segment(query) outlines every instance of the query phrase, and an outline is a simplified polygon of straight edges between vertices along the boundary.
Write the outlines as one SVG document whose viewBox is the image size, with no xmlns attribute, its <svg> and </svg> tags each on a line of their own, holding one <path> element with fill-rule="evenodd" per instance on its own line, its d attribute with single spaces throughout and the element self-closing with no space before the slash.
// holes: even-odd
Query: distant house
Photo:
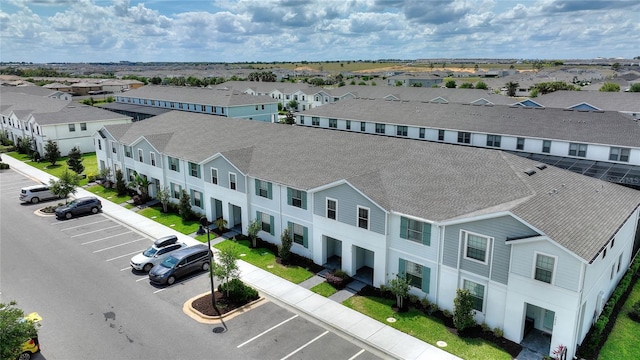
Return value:
<svg viewBox="0 0 640 360">
<path fill-rule="evenodd" d="M 417 86 L 427 88 L 431 87 L 434 85 L 439 85 L 443 82 L 441 77 L 430 76 L 398 75 L 396 76 L 392 76 L 387 78 L 387 85 L 392 86 L 397 86 L 397 84 L 401 84 L 401 86 L 408 87 L 413 87 Z"/>
</svg>

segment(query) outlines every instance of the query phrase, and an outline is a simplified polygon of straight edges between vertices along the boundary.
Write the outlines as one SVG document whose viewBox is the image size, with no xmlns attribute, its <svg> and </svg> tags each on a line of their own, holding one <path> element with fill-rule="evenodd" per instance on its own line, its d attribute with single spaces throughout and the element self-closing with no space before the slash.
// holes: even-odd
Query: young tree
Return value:
<svg viewBox="0 0 640 360">
<path fill-rule="evenodd" d="M 404 299 L 408 296 L 410 287 L 410 283 L 407 277 L 396 273 L 396 277 L 389 280 L 387 285 L 392 294 L 396 297 L 396 305 L 399 310 L 405 309 Z"/>
<path fill-rule="evenodd" d="M 297 100 L 293 99 L 287 103 L 287 107 L 289 110 L 294 109 L 292 110 L 297 110 L 299 104 Z"/>
<path fill-rule="evenodd" d="M 258 233 L 261 229 L 261 224 L 256 220 L 258 219 L 253 219 L 248 225 L 248 235 L 251 239 L 252 245 L 253 248 L 257 247 L 257 235 Z"/>
<path fill-rule="evenodd" d="M 285 118 L 285 124 L 292 125 L 296 123 L 295 120 L 295 118 L 292 112 L 290 111 L 288 111 Z"/>
<path fill-rule="evenodd" d="M 56 142 L 50 140 L 46 143 L 45 147 L 45 151 L 44 158 L 48 161 L 49 161 L 52 166 L 56 164 L 57 160 L 60 158 L 61 154 L 58 146 Z"/>
<path fill-rule="evenodd" d="M 283 264 L 289 264 L 290 259 L 291 255 L 291 249 L 293 242 L 292 236 L 290 234 L 288 228 L 285 228 L 281 235 L 281 243 L 278 247 L 278 253 Z"/>
<path fill-rule="evenodd" d="M 171 194 L 169 188 L 165 186 L 158 190 L 156 197 L 159 200 L 163 207 L 163 211 L 165 214 L 168 210 L 168 206 Z"/>
<path fill-rule="evenodd" d="M 231 280 L 239 278 L 240 272 L 236 262 L 237 258 L 237 254 L 234 249 L 229 247 L 219 250 L 216 256 L 218 261 L 212 261 L 212 275 L 217 277 L 223 279 L 225 283 L 229 284 Z M 229 297 L 231 286 L 226 287 L 227 292 L 226 296 Z"/>
<path fill-rule="evenodd" d="M 614 83 L 606 82 L 600 87 L 599 91 L 602 92 L 618 92 L 620 91 L 620 87 L 618 84 Z"/>
<path fill-rule="evenodd" d="M 146 177 L 141 175 L 136 172 L 133 181 L 129 182 L 129 187 L 137 190 L 140 195 L 141 199 L 143 203 L 148 201 L 150 195 L 148 195 L 150 183 Z"/>
<path fill-rule="evenodd" d="M 78 175 L 83 172 L 85 168 L 82 162 L 82 153 L 78 147 L 73 147 L 68 154 L 68 158 L 67 162 L 68 167 Z"/>
<path fill-rule="evenodd" d="M 127 188 L 126 184 L 124 180 L 124 176 L 121 170 L 119 169 L 117 170 L 116 171 L 116 183 L 115 183 L 118 196 L 122 196 L 126 194 L 127 192 Z"/>
<path fill-rule="evenodd" d="M 488 88 L 487 84 L 485 82 L 481 81 L 479 81 L 475 86 L 476 89 L 480 89 L 487 90 Z"/>
<path fill-rule="evenodd" d="M 218 217 L 214 222 L 214 223 L 220 232 L 224 232 L 228 223 L 223 217 Z"/>
<path fill-rule="evenodd" d="M 179 201 L 178 208 L 179 214 L 183 220 L 187 220 L 191 218 L 193 212 L 191 208 L 190 197 L 190 196 L 183 188 L 182 193 Z"/>
<path fill-rule="evenodd" d="M 0 343 L 0 359 L 18 359 L 22 351 L 22 344 L 30 338 L 37 336 L 37 330 L 40 324 L 32 321 L 24 321 L 25 316 L 24 311 L 16 307 L 16 302 L 12 300 L 9 304 L 0 303 L 0 332 L 2 340 Z"/>
<path fill-rule="evenodd" d="M 507 95 L 511 97 L 515 96 L 516 94 L 516 92 L 519 86 L 519 83 L 511 81 L 507 83 L 506 82 L 505 86 L 507 90 Z"/>
<path fill-rule="evenodd" d="M 475 325 L 476 323 L 473 317 L 475 312 L 473 308 L 473 300 L 470 293 L 469 289 L 457 289 L 457 294 L 454 300 L 453 322 L 455 326 L 458 330 L 460 332 Z"/>
<path fill-rule="evenodd" d="M 24 154 L 29 154 L 32 150 L 32 144 L 31 139 L 25 136 L 18 139 L 17 145 L 17 149 L 19 153 Z"/>
<path fill-rule="evenodd" d="M 62 174 L 57 181 L 53 179 L 50 180 L 50 184 L 51 192 L 56 195 L 62 198 L 67 198 L 69 194 L 75 194 L 77 191 L 77 186 L 79 185 L 79 181 L 77 175 L 65 169 L 65 170 Z"/>
<path fill-rule="evenodd" d="M 457 85 L 456 84 L 455 80 L 448 80 L 447 82 L 446 80 L 445 87 L 448 88 L 456 88 Z"/>
</svg>

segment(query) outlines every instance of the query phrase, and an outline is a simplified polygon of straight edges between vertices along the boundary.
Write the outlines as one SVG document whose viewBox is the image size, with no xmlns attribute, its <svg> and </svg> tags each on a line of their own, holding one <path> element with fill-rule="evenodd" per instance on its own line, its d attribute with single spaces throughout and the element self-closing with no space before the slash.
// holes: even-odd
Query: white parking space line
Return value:
<svg viewBox="0 0 640 360">
<path fill-rule="evenodd" d="M 149 280 L 149 278 L 147 277 L 143 277 L 141 278 L 136 280 L 136 282 L 142 281 L 145 280 Z"/>
<path fill-rule="evenodd" d="M 97 253 L 115 248 L 133 243 L 147 238 L 140 238 L 138 239 L 120 244 L 105 248 L 94 251 L 93 252 L 93 253 Z"/>
<path fill-rule="evenodd" d="M 143 249 L 140 250 L 126 254 L 122 255 L 112 258 L 106 260 L 106 262 L 108 262 L 119 259 L 125 257 L 140 253 L 145 250 Z"/>
<path fill-rule="evenodd" d="M 125 231 L 127 232 L 117 234 L 102 238 L 86 242 L 79 244 L 81 245 L 85 245 L 101 241 L 105 240 L 133 232 L 134 231 Z"/>
<path fill-rule="evenodd" d="M 121 225 L 113 225 L 115 226 L 111 226 L 104 228 L 79 234 L 73 235 L 70 237 L 73 238 L 83 236 L 94 233 L 100 232 L 105 230 L 114 228 L 119 227 L 121 227 Z"/>
<path fill-rule="evenodd" d="M 244 342 L 237 346 L 237 348 L 239 348 L 262 336 L 282 325 L 298 317 L 298 315 L 295 315 L 290 318 L 268 329 L 248 340 Z"/>
<path fill-rule="evenodd" d="M 322 337 L 328 333 L 330 332 L 328 330 L 323 333 L 315 338 L 311 340 L 302 346 L 292 352 L 288 355 L 282 358 L 281 360 L 285 360 L 314 342 Z"/>
<path fill-rule="evenodd" d="M 105 219 L 101 220 L 86 224 L 75 226 L 63 229 L 60 230 L 62 231 L 71 230 L 76 228 L 99 223 L 107 221 L 112 221 L 109 219 L 103 218 Z M 65 222 L 61 222 L 60 221 L 52 223 L 53 225 L 60 224 L 65 224 Z"/>
<path fill-rule="evenodd" d="M 131 266 L 127 267 L 119 270 L 122 271 L 130 270 L 133 268 Z"/>
<path fill-rule="evenodd" d="M 161 289 L 159 289 L 153 292 L 155 294 L 165 290 L 165 288 Z"/>
<path fill-rule="evenodd" d="M 360 351 L 350 358 L 347 360 L 352 360 L 359 356 L 360 355 L 366 351 L 363 349 L 360 350 Z"/>
</svg>

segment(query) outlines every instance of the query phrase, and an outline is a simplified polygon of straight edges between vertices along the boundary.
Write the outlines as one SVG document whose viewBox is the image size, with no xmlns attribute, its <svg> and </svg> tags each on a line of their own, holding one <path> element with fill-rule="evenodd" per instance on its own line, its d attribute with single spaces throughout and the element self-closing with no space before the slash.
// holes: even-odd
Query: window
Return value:
<svg viewBox="0 0 640 360">
<path fill-rule="evenodd" d="M 380 134 L 384 134 L 385 132 L 385 124 L 376 123 L 375 126 L 375 133 Z"/>
<path fill-rule="evenodd" d="M 525 140 L 524 138 L 517 138 L 517 142 L 516 147 L 517 150 L 524 150 L 524 146 Z"/>
<path fill-rule="evenodd" d="M 328 198 L 326 199 L 327 209 L 327 215 L 326 213 L 327 218 L 335 220 L 337 219 L 337 200 Z"/>
<path fill-rule="evenodd" d="M 180 198 L 181 192 L 181 186 L 177 184 L 173 183 L 171 183 L 171 193 L 173 198 L 178 199 Z"/>
<path fill-rule="evenodd" d="M 130 146 L 124 146 L 125 152 L 125 156 L 129 158 L 132 158 L 132 147 Z"/>
<path fill-rule="evenodd" d="M 260 196 L 265 198 L 272 199 L 272 184 L 269 182 L 263 181 L 256 179 L 255 182 L 255 187 L 256 195 Z"/>
<path fill-rule="evenodd" d="M 549 140 L 544 140 L 543 143 L 542 148 L 542 152 L 545 153 L 550 153 L 551 141 Z"/>
<path fill-rule="evenodd" d="M 218 170 L 215 168 L 211 168 L 211 180 L 212 184 L 218 184 Z"/>
<path fill-rule="evenodd" d="M 366 130 L 366 123 L 364 122 L 360 122 L 360 131 L 365 132 Z"/>
<path fill-rule="evenodd" d="M 630 150 L 627 148 L 611 147 L 610 150 L 609 160 L 615 161 L 628 162 L 629 160 L 629 156 Z"/>
<path fill-rule="evenodd" d="M 86 123 L 80 123 L 80 127 L 81 131 L 86 131 L 87 129 Z"/>
<path fill-rule="evenodd" d="M 143 150 L 142 149 L 138 149 L 138 161 L 140 162 L 144 162 Z"/>
<path fill-rule="evenodd" d="M 620 254 L 618 261 L 617 268 L 617 272 L 620 272 L 622 260 L 623 260 L 623 254 Z"/>
<path fill-rule="evenodd" d="M 487 141 L 486 146 L 491 147 L 500 147 L 501 141 L 501 136 L 497 135 L 487 135 Z"/>
<path fill-rule="evenodd" d="M 468 280 L 464 280 L 463 284 L 463 288 L 469 290 L 471 297 L 473 301 L 473 309 L 482 313 L 483 309 L 484 291 L 484 286 L 480 284 Z"/>
<path fill-rule="evenodd" d="M 319 126 L 320 124 L 319 117 L 312 117 L 312 126 Z"/>
<path fill-rule="evenodd" d="M 397 136 L 407 136 L 408 134 L 408 127 L 406 126 L 397 126 Z"/>
<path fill-rule="evenodd" d="M 168 157 L 169 167 L 171 170 L 179 172 L 180 170 L 179 164 L 179 160 L 176 158 Z"/>
<path fill-rule="evenodd" d="M 303 247 L 308 247 L 308 229 L 305 227 L 296 223 L 288 222 L 288 228 L 294 242 L 298 244 L 305 246 Z"/>
<path fill-rule="evenodd" d="M 351 120 L 346 120 L 346 129 L 349 130 L 351 129 Z"/>
<path fill-rule="evenodd" d="M 192 201 L 192 205 L 202 208 L 202 199 L 203 193 L 195 190 L 192 190 L 192 195 L 191 193 Z"/>
<path fill-rule="evenodd" d="M 273 235 L 275 234 L 273 226 L 274 218 L 274 217 L 270 215 L 265 213 L 257 212 L 257 218 L 260 222 L 261 226 L 261 230 Z"/>
<path fill-rule="evenodd" d="M 458 132 L 458 143 L 463 143 L 468 144 L 470 143 L 471 133 L 467 132 Z"/>
<path fill-rule="evenodd" d="M 489 238 L 464 232 L 465 236 L 465 258 L 486 263 L 487 261 L 487 251 L 489 242 Z"/>
<path fill-rule="evenodd" d="M 551 284 L 553 279 L 553 275 L 555 264 L 555 258 L 553 257 L 541 254 L 537 254 L 536 256 L 535 275 L 535 279 L 544 282 Z"/>
<path fill-rule="evenodd" d="M 329 127 L 332 128 L 337 128 L 337 119 L 329 119 Z"/>
<path fill-rule="evenodd" d="M 150 152 L 150 158 L 151 164 L 152 166 L 156 166 L 156 157 L 154 152 Z"/>
<path fill-rule="evenodd" d="M 445 130 L 440 129 L 439 131 L 438 129 L 438 141 L 444 141 L 445 139 Z"/>
<path fill-rule="evenodd" d="M 304 125 L 305 124 L 304 117 L 305 116 L 300 116 L 300 124 Z"/>
<path fill-rule="evenodd" d="M 112 148 L 112 153 L 117 154 L 117 144 L 115 142 L 111 142 Z"/>
<path fill-rule="evenodd" d="M 358 227 L 369 230 L 369 209 L 367 208 L 362 207 L 358 206 L 357 208 L 358 214 Z"/>
<path fill-rule="evenodd" d="M 297 207 L 304 209 L 306 209 L 306 192 L 300 190 L 289 188 L 287 188 L 287 196 L 288 200 L 287 203 L 292 206 Z"/>
<path fill-rule="evenodd" d="M 70 132 L 75 132 L 75 124 L 70 124 L 68 125 L 69 131 Z"/>
<path fill-rule="evenodd" d="M 232 190 L 236 190 L 237 186 L 236 181 L 236 174 L 232 173 L 229 173 L 229 188 Z"/>
<path fill-rule="evenodd" d="M 411 262 L 406 260 L 400 259 L 400 267 L 399 272 L 405 275 L 411 286 L 421 289 L 424 293 L 429 293 L 430 269 L 419 264 Z"/>
<path fill-rule="evenodd" d="M 425 130 L 426 132 L 425 128 L 420 128 L 419 131 L 419 138 L 424 139 L 425 137 Z"/>
<path fill-rule="evenodd" d="M 585 157 L 586 156 L 587 148 L 587 144 L 570 143 L 568 155 L 573 156 L 581 157 Z"/>
<path fill-rule="evenodd" d="M 417 242 L 426 245 L 430 245 L 430 236 L 431 226 L 430 224 L 415 220 L 404 217 L 401 217 L 400 236 L 401 238 Z"/>
<path fill-rule="evenodd" d="M 189 161 L 189 165 L 190 175 L 193 177 L 200 178 L 200 166 L 197 164 L 190 162 Z"/>
</svg>

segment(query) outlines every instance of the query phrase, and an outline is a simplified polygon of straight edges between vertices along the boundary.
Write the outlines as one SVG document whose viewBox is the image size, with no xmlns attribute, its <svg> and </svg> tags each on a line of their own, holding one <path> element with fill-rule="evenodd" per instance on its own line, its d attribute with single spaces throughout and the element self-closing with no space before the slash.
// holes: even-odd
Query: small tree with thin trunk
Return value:
<svg viewBox="0 0 640 360">
<path fill-rule="evenodd" d="M 82 154 L 79 148 L 77 147 L 73 147 L 69 152 L 68 154 L 68 158 L 67 162 L 66 162 L 69 168 L 77 174 L 79 175 L 83 172 L 85 168 L 82 162 Z"/>
<path fill-rule="evenodd" d="M 156 196 L 158 200 L 162 205 L 164 214 L 168 211 L 168 206 L 171 194 L 169 188 L 165 186 L 158 190 Z"/>
<path fill-rule="evenodd" d="M 50 180 L 50 184 L 51 192 L 56 195 L 62 198 L 67 198 L 69 194 L 75 194 L 77 191 L 77 187 L 79 184 L 78 176 L 76 174 L 69 171 L 65 169 L 57 181 L 53 179 Z"/>
<path fill-rule="evenodd" d="M 289 264 L 291 255 L 291 249 L 293 241 L 292 237 L 290 236 L 289 229 L 285 228 L 281 235 L 281 243 L 278 247 L 278 253 L 280 257 L 282 264 Z"/>
<path fill-rule="evenodd" d="M 47 142 L 45 146 L 45 152 L 44 157 L 52 166 L 56 164 L 61 155 L 59 148 L 56 142 L 49 140 Z"/>
<path fill-rule="evenodd" d="M 218 251 L 216 255 L 217 261 L 213 261 L 211 267 L 213 276 L 223 279 L 226 284 L 229 284 L 231 280 L 239 278 L 240 272 L 236 261 L 238 256 L 234 249 L 230 247 L 224 248 Z M 226 286 L 226 296 L 229 297 L 230 295 L 231 286 Z"/>
<path fill-rule="evenodd" d="M 460 332 L 475 325 L 476 323 L 473 317 L 475 312 L 473 308 L 473 300 L 470 293 L 469 289 L 457 289 L 457 294 L 454 300 L 453 321 L 456 328 Z"/>
<path fill-rule="evenodd" d="M 396 277 L 389 280 L 387 285 L 389 290 L 396 298 L 396 305 L 399 310 L 405 309 L 404 299 L 408 296 L 410 287 L 410 283 L 408 278 L 400 274 L 396 274 Z"/>
<path fill-rule="evenodd" d="M 257 247 L 257 235 L 258 233 L 261 229 L 261 224 L 256 220 L 258 219 L 254 219 L 248 224 L 248 228 L 247 231 L 252 243 L 253 248 Z"/>
</svg>

